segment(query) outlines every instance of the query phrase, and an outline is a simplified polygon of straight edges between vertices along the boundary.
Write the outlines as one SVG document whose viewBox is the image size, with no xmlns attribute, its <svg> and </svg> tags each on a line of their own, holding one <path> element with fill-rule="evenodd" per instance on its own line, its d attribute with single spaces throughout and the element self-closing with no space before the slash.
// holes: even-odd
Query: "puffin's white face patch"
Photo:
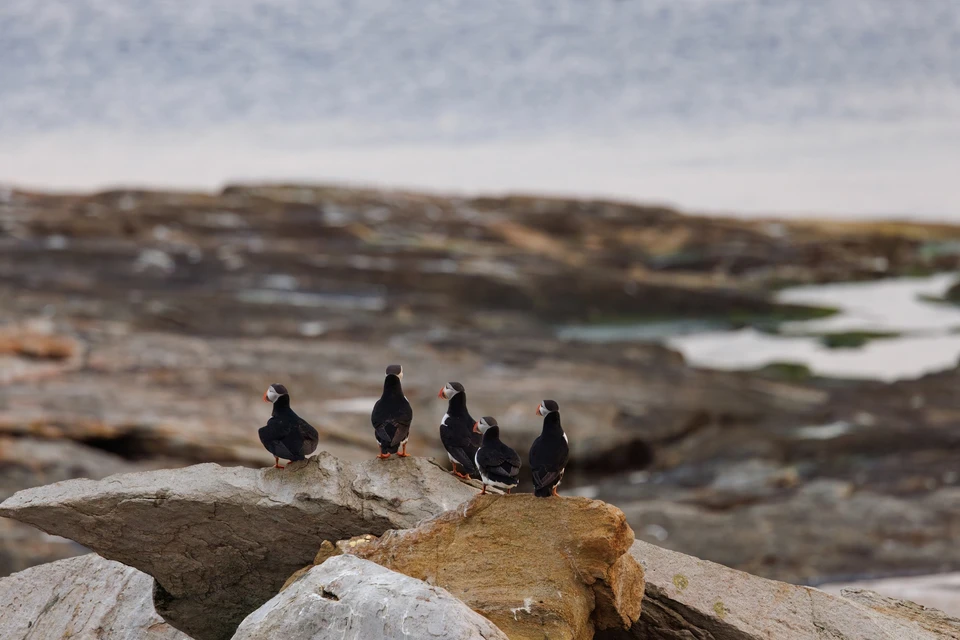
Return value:
<svg viewBox="0 0 960 640">
<path fill-rule="evenodd" d="M 444 399 L 449 399 L 456 395 L 457 390 L 448 385 L 446 385 L 443 390 Z"/>
<path fill-rule="evenodd" d="M 486 431 L 490 428 L 490 426 L 485 420 L 481 419 L 478 424 L 478 429 L 482 435 L 483 434 L 487 432 Z"/>
<path fill-rule="evenodd" d="M 400 371 L 398 374 L 398 379 L 402 380 L 403 376 L 403 372 L 402 367 Z"/>
<path fill-rule="evenodd" d="M 271 403 L 275 403 L 280 396 L 274 389 L 273 386 L 269 386 L 267 392 L 267 398 Z"/>
<path fill-rule="evenodd" d="M 538 413 L 540 416 L 544 416 L 548 415 L 549 411 L 546 408 L 542 402 L 541 403 L 538 409 Z"/>
</svg>

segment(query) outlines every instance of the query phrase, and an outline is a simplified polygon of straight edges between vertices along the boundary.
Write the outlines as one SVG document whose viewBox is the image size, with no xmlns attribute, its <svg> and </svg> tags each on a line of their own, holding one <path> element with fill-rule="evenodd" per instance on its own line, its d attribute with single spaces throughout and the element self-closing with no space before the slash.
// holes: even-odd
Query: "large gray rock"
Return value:
<svg viewBox="0 0 960 640">
<path fill-rule="evenodd" d="M 943 616 L 939 619 L 934 615 L 906 615 L 902 612 L 917 605 L 895 601 L 867 605 L 815 589 L 769 580 L 642 542 L 637 540 L 630 551 L 645 568 L 646 586 L 641 618 L 626 635 L 597 634 L 597 639 L 608 640 L 629 638 L 643 640 L 817 640 L 939 640 L 960 638 L 955 620 Z"/>
<path fill-rule="evenodd" d="M 61 638 L 74 638 L 78 640 L 190 640 L 188 636 L 167 624 L 154 611 L 151 594 L 152 584 L 150 577 L 130 567 L 103 558 L 95 554 L 62 560 L 23 571 L 0 580 L 0 639 L 53 640 Z"/>
<path fill-rule="evenodd" d="M 208 463 L 182 469 L 116 475 L 100 481 L 74 480 L 19 492 L 0 505 L 0 514 L 37 526 L 47 532 L 73 539 L 105 556 L 140 569 L 156 578 L 155 603 L 158 612 L 171 624 L 199 640 L 229 639 L 242 619 L 274 595 L 292 573 L 310 562 L 323 540 L 338 540 L 364 533 L 380 534 L 389 529 L 411 527 L 424 518 L 457 506 L 477 493 L 427 460 L 412 458 L 345 463 L 323 452 L 314 458 L 289 465 L 286 470 L 230 468 Z"/>
<path fill-rule="evenodd" d="M 311 569 L 289 587 L 248 616 L 239 627 L 233 640 L 384 640 L 434 639 L 480 640 L 507 640 L 507 636 L 491 622 L 471 609 L 444 589 L 390 570 L 372 562 L 348 555 L 334 557 Z"/>
</svg>

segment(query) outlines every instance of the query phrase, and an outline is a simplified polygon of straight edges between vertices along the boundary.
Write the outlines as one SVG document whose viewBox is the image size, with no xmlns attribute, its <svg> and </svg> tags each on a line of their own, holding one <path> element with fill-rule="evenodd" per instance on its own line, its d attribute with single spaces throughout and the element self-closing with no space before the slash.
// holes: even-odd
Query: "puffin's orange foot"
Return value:
<svg viewBox="0 0 960 640">
<path fill-rule="evenodd" d="M 557 488 L 558 487 L 554 486 L 552 488 L 552 495 L 555 496 L 559 497 L 558 493 L 557 492 Z"/>
<path fill-rule="evenodd" d="M 408 456 L 411 455 L 406 453 L 406 443 L 403 443 L 401 451 L 396 455 L 399 457 L 410 457 Z"/>
<path fill-rule="evenodd" d="M 389 459 L 391 454 L 381 454 L 383 453 L 377 455 L 378 460 L 379 459 Z"/>
<path fill-rule="evenodd" d="M 454 473 L 458 478 L 465 479 L 470 479 L 470 476 L 467 474 L 462 474 L 458 472 L 455 471 Z"/>
<path fill-rule="evenodd" d="M 506 492 L 507 495 L 511 494 L 511 490 L 513 489 L 508 488 Z"/>
<path fill-rule="evenodd" d="M 482 487 L 482 490 L 480 495 L 486 495 L 486 487 L 485 483 Z"/>
<path fill-rule="evenodd" d="M 283 466 L 279 465 L 279 458 L 277 457 L 275 457 L 275 464 L 273 468 L 278 469 L 285 469 L 285 466 Z"/>
</svg>

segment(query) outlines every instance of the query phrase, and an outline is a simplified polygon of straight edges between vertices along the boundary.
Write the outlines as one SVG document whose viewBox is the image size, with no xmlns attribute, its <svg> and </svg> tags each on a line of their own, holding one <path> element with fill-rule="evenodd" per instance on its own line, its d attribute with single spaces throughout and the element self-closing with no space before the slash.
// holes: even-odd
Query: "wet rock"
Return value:
<svg viewBox="0 0 960 640">
<path fill-rule="evenodd" d="M 322 541 L 413 526 L 419 520 L 453 508 L 477 493 L 421 457 L 347 464 L 325 453 L 306 461 L 290 464 L 286 470 L 231 468 L 208 464 L 175 470 L 125 474 L 98 481 L 75 480 L 19 492 L 0 505 L 0 514 L 77 541 L 109 558 L 129 564 L 156 578 L 155 602 L 158 612 L 170 623 L 198 640 L 228 639 L 244 617 L 278 592 L 289 575 L 310 562 Z"/>
<path fill-rule="evenodd" d="M 289 640 L 393 640 L 409 639 L 506 640 L 507 636 L 485 618 L 472 610 L 446 590 L 386 569 L 374 563 L 351 556 L 338 556 L 310 569 L 287 589 L 246 617 L 232 640 L 273 640 L 280 637 Z"/>
<path fill-rule="evenodd" d="M 811 588 L 772 581 L 638 541 L 631 548 L 632 555 L 643 564 L 647 578 L 643 612 L 640 619 L 628 633 L 597 634 L 598 640 L 628 640 L 696 639 L 753 640 L 772 637 L 778 640 L 810 640 L 816 638 L 833 638 L 847 640 L 873 640 L 884 639 L 939 640 L 960 638 L 954 621 L 933 617 L 904 615 L 898 611 L 891 612 L 886 604 L 869 606 Z M 916 609 L 902 603 L 895 603 L 910 610 Z"/>
<path fill-rule="evenodd" d="M 555 638 L 590 639 L 596 630 L 628 628 L 640 615 L 644 574 L 635 560 L 627 554 L 634 535 L 620 510 L 603 503 L 580 498 L 540 499 L 528 494 L 498 496 L 479 496 L 458 508 L 424 522 L 414 529 L 388 532 L 377 541 L 355 547 L 348 552 L 404 574 L 444 588 L 491 621 L 512 639 Z"/>
<path fill-rule="evenodd" d="M 188 636 L 165 623 L 154 611 L 152 600 L 152 579 L 133 568 L 89 554 L 32 568 L 0 580 L 0 639 L 47 639 L 68 638 L 108 640 L 191 640 Z"/>
</svg>

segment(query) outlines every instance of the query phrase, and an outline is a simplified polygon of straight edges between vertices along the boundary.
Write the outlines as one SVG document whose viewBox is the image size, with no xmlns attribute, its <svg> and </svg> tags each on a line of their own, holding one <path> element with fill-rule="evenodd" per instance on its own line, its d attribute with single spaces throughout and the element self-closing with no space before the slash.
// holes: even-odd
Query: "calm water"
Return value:
<svg viewBox="0 0 960 640">
<path fill-rule="evenodd" d="M 945 218 L 960 213 L 960 190 L 954 177 L 960 158 L 960 7 L 956 0 L 804 0 L 626 0 L 428 1 L 415 4 L 378 0 L 325 1 L 288 0 L 4 0 L 0 10 L 0 181 L 56 186 L 95 186 L 119 182 L 214 186 L 233 178 L 332 179 L 462 190 L 526 189 L 664 200 L 712 211 L 920 215 Z"/>
<path fill-rule="evenodd" d="M 894 380 L 915 378 L 925 374 L 955 367 L 960 359 L 960 307 L 927 301 L 940 296 L 957 280 L 957 274 L 941 274 L 926 278 L 905 278 L 870 282 L 801 287 L 785 290 L 777 297 L 784 302 L 838 308 L 839 314 L 820 320 L 788 323 L 781 328 L 782 335 L 770 335 L 751 329 L 736 331 L 710 331 L 667 338 L 667 343 L 683 353 L 690 363 L 700 366 L 723 369 L 751 369 L 777 362 L 805 363 L 817 374 L 837 377 Z M 873 341 L 859 348 L 830 349 L 823 345 L 820 335 L 854 331 L 889 333 L 897 336 Z"/>
</svg>

